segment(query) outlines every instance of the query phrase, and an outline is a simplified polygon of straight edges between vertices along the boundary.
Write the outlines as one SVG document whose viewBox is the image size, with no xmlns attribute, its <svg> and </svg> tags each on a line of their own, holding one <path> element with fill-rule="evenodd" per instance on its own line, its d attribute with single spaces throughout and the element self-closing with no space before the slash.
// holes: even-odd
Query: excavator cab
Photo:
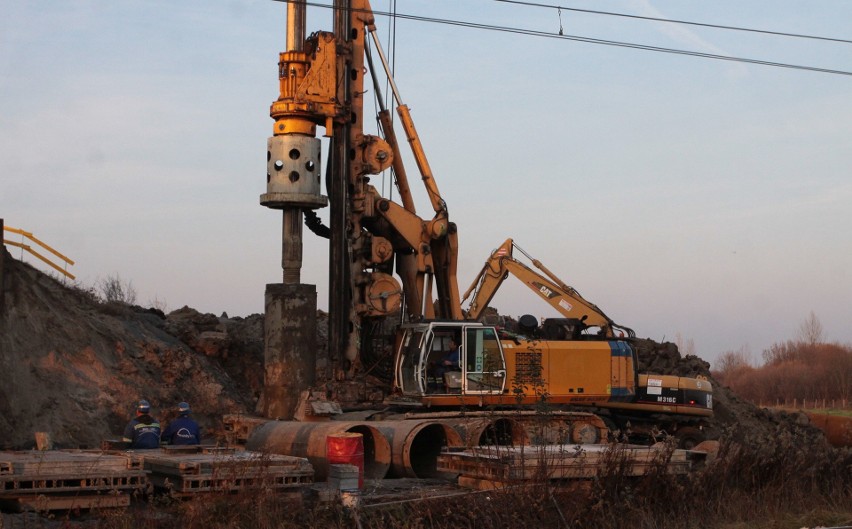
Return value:
<svg viewBox="0 0 852 529">
<path fill-rule="evenodd" d="M 506 364 L 501 343 L 495 328 L 475 322 L 430 322 L 405 325 L 400 328 L 402 335 L 397 352 L 395 366 L 395 385 L 398 392 L 407 397 L 418 397 L 428 395 L 465 395 L 502 394 L 506 386 Z M 452 342 L 458 346 L 457 358 L 450 355 Z M 457 359 L 457 363 L 444 361 L 448 358 Z"/>
</svg>

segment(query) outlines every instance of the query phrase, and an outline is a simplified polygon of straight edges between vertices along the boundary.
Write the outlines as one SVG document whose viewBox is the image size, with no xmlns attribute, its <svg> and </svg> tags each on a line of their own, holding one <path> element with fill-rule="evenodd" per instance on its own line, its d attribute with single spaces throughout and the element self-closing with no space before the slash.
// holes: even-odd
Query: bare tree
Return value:
<svg viewBox="0 0 852 529">
<path fill-rule="evenodd" d="M 745 367 L 751 367 L 751 352 L 748 345 L 745 345 L 736 351 L 728 351 L 722 354 L 716 362 L 718 366 L 716 370 L 723 377 Z"/>
<path fill-rule="evenodd" d="M 137 294 L 135 289 L 130 281 L 124 282 L 117 273 L 97 282 L 97 287 L 101 295 L 106 302 L 115 302 L 130 305 L 135 304 Z"/>
<path fill-rule="evenodd" d="M 153 300 L 149 300 L 148 305 L 153 309 L 159 310 L 161 312 L 166 313 L 169 311 L 168 306 L 165 300 L 161 299 L 156 295 Z"/>
<path fill-rule="evenodd" d="M 694 341 L 692 338 L 684 339 L 680 332 L 675 333 L 675 343 L 677 346 L 679 352 L 683 355 L 696 355 L 696 349 Z"/>
<path fill-rule="evenodd" d="M 801 342 L 810 345 L 815 345 L 823 342 L 823 326 L 813 311 L 811 311 L 808 318 L 800 324 L 797 339 Z"/>
<path fill-rule="evenodd" d="M 800 356 L 801 345 L 797 342 L 790 340 L 780 343 L 773 343 L 769 348 L 765 349 L 762 353 L 764 364 L 768 365 L 772 365 L 795 360 Z"/>
</svg>

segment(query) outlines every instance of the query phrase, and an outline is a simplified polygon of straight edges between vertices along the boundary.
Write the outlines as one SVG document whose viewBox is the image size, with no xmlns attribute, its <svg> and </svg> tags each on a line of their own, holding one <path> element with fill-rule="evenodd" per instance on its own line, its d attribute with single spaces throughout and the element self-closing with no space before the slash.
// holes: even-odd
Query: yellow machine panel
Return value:
<svg viewBox="0 0 852 529">
<path fill-rule="evenodd" d="M 526 396 L 546 395 L 549 402 L 604 402 L 614 398 L 627 397 L 634 394 L 633 360 L 628 347 L 620 347 L 619 342 L 601 341 L 533 341 L 520 345 L 510 342 L 503 342 L 506 359 L 510 393 L 517 395 L 521 393 Z"/>
</svg>

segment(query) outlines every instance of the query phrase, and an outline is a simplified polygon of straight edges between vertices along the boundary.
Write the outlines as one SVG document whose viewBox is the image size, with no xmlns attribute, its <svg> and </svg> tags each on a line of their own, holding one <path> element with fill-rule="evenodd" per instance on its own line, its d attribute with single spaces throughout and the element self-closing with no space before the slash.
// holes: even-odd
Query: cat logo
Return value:
<svg viewBox="0 0 852 529">
<path fill-rule="evenodd" d="M 558 296 L 558 294 L 556 293 L 546 285 L 534 281 L 530 283 L 536 287 L 537 287 L 541 294 L 546 297 L 550 299 Z"/>
</svg>

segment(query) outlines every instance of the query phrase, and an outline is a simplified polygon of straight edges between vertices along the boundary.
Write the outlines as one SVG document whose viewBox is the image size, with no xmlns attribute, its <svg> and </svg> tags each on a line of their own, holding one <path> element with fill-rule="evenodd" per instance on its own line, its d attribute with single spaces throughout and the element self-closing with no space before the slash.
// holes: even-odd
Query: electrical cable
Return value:
<svg viewBox="0 0 852 529">
<path fill-rule="evenodd" d="M 404 14 L 373 11 L 373 15 L 386 16 L 416 21 L 442 24 L 463 27 L 546 38 L 552 38 L 594 44 L 656 52 L 759 65 L 837 75 L 852 76 L 852 71 L 840 70 L 804 65 L 793 64 L 701 52 L 618 41 L 585 37 L 577 35 L 565 35 L 549 32 L 511 27 L 455 20 Z M 306 5 L 330 9 L 337 9 L 333 6 L 312 2 L 305 2 Z M 287 3 L 293 0 L 272 0 L 278 2 Z"/>
<path fill-rule="evenodd" d="M 852 44 L 852 40 L 776 31 L 705 23 L 673 19 L 636 15 L 621 13 L 575 8 L 516 0 L 494 0 L 492 1 L 533 7 L 537 7 L 592 14 L 612 16 L 661 22 L 681 24 L 712 28 L 756 33 L 788 37 L 828 41 L 848 44 Z"/>
</svg>

